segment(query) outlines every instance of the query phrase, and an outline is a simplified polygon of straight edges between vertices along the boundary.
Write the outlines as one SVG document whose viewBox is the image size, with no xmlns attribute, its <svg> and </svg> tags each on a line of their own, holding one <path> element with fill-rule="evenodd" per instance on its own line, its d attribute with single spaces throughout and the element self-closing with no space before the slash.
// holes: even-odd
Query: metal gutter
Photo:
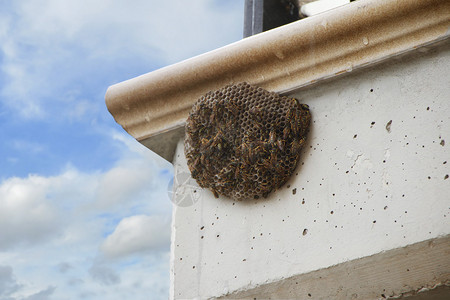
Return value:
<svg viewBox="0 0 450 300">
<path fill-rule="evenodd" d="M 307 18 L 248 38 L 204 54 L 114 85 L 108 88 L 105 98 L 108 109 L 115 119 L 126 131 L 140 142 L 167 160 L 172 161 L 177 141 L 184 133 L 184 123 L 192 105 L 202 94 L 229 84 L 245 81 L 279 93 L 287 93 L 328 78 L 332 78 L 412 50 L 447 39 L 450 35 L 450 0 L 360 0 L 324 13 Z"/>
</svg>

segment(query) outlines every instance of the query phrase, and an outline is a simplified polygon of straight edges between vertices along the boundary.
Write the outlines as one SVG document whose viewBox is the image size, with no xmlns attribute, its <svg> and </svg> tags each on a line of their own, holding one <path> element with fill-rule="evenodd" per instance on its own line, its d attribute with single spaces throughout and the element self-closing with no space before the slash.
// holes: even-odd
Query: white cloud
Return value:
<svg viewBox="0 0 450 300">
<path fill-rule="evenodd" d="M 5 299 L 5 300 L 9 299 L 13 299 L 9 297 L 17 291 L 20 290 L 22 286 L 18 283 L 13 273 L 13 270 L 11 266 L 1 265 L 0 266 L 0 299 Z"/>
<path fill-rule="evenodd" d="M 38 292 L 27 297 L 22 299 L 23 300 L 46 300 L 50 299 L 50 297 L 54 292 L 56 288 L 57 287 L 51 286 L 50 286 L 44 290 Z"/>
<path fill-rule="evenodd" d="M 29 153 L 41 153 L 46 150 L 46 146 L 40 143 L 32 142 L 25 140 L 20 139 L 16 139 L 11 141 L 10 142 L 11 146 L 17 151 L 23 151 Z"/>
<path fill-rule="evenodd" d="M 0 265 L 0 300 L 48 300 L 54 292 L 56 288 L 55 286 L 48 286 L 45 290 L 41 290 L 33 293 L 29 295 L 17 298 L 16 294 L 21 292 L 25 287 L 24 285 L 19 283 L 15 277 L 12 267 L 4 265 Z"/>
<path fill-rule="evenodd" d="M 47 191 L 51 184 L 51 179 L 32 175 L 28 179 L 11 178 L 3 182 L 0 186 L 0 251 L 21 244 L 33 244 L 39 242 L 57 234 L 59 231 L 60 218 L 56 208 L 50 203 L 46 201 Z"/>
<path fill-rule="evenodd" d="M 66 262 L 62 262 L 60 263 L 59 263 L 57 267 L 60 272 L 62 273 L 66 273 L 71 269 L 74 267 L 70 264 Z"/>
<path fill-rule="evenodd" d="M 131 165 L 123 165 L 117 166 L 99 177 L 99 185 L 97 203 L 98 207 L 103 208 L 112 208 L 114 205 L 129 201 L 130 198 L 134 198 L 137 196 L 143 191 L 152 186 L 151 182 L 154 171 L 146 166 L 140 165 L 141 161 L 128 161 Z"/>
<path fill-rule="evenodd" d="M 117 258 L 139 253 L 145 253 L 154 250 L 165 249 L 170 243 L 170 219 L 166 217 L 141 215 L 137 215 L 122 219 L 112 234 L 108 236 L 100 248 L 107 258 Z"/>
<path fill-rule="evenodd" d="M 166 194 L 170 166 L 134 140 L 122 134 L 112 133 L 117 146 L 110 150 L 121 154 L 121 159 L 107 170 L 91 172 L 83 172 L 69 165 L 56 176 L 31 175 L 24 178 L 9 178 L 0 181 L 0 266 L 0 300 L 72 299 L 83 297 L 94 299 L 148 299 L 150 294 L 155 299 L 166 299 L 169 282 L 169 244 L 171 203 Z M 239 39 L 241 35 L 242 19 L 236 18 L 235 4 L 243 8 L 243 0 L 229 1 L 193 0 L 187 6 L 186 1 L 124 0 L 73 1 L 69 0 L 25 0 L 0 2 L 0 104 L 4 110 L 0 115 L 19 123 L 31 119 L 39 119 L 58 127 L 60 119 L 96 125 L 89 129 L 99 132 L 108 126 L 97 120 L 100 111 L 107 114 L 103 99 L 104 92 L 109 84 L 219 47 Z M 18 138 L 15 144 L 16 150 L 32 149 L 40 154 L 52 150 L 49 144 L 28 144 Z M 14 154 L 6 154 L 9 163 L 14 164 L 19 158 Z"/>
<path fill-rule="evenodd" d="M 99 107 L 88 103 L 80 96 L 80 81 L 102 91 L 108 86 L 95 86 L 96 83 L 108 84 L 98 76 L 110 76 L 111 70 L 125 70 L 133 72 L 136 65 L 149 67 L 142 72 L 148 72 L 156 66 L 162 66 L 179 61 L 236 41 L 241 35 L 243 22 L 241 17 L 236 18 L 236 6 L 243 8 L 243 1 L 229 2 L 225 5 L 209 0 L 199 0 L 189 1 L 189 5 L 180 0 L 163 1 L 155 0 L 139 0 L 131 2 L 124 0 L 73 1 L 69 0 L 39 0 L 35 1 L 14 1 L 9 4 L 12 13 L 6 14 L 7 9 L 0 13 L 0 53 L 3 53 L 1 70 L 7 83 L 1 89 L 5 103 L 24 118 L 43 118 L 47 116 L 53 103 L 65 102 L 59 113 L 77 117 Z M 117 75 L 121 80 L 128 79 Z M 99 70 L 103 70 L 102 74 L 97 74 Z"/>
<path fill-rule="evenodd" d="M 77 286 L 82 284 L 85 282 L 82 279 L 78 278 L 70 278 L 67 282 L 68 286 L 73 287 L 73 286 Z"/>
<path fill-rule="evenodd" d="M 142 282 L 138 291 L 167 290 L 169 263 L 153 257 L 159 257 L 169 248 L 171 203 L 164 187 L 168 184 L 169 178 L 160 176 L 161 166 L 168 168 L 169 164 L 155 163 L 155 155 L 124 134 L 112 133 L 117 145 L 114 149 L 123 156 L 113 167 L 103 172 L 86 173 L 69 166 L 58 176 L 31 175 L 25 178 L 10 178 L 0 182 L 0 265 L 9 265 L 0 268 L 0 299 L 23 300 L 67 297 L 67 289 L 72 291 L 72 298 L 77 298 L 79 294 L 103 291 L 102 287 L 113 286 L 124 292 L 124 298 L 133 286 L 145 272 L 156 273 L 150 283 Z M 119 299 L 112 289 L 102 295 L 110 295 L 110 299 Z M 134 299 L 146 299 L 137 295 Z M 130 277 L 124 279 L 123 273 Z M 18 279 L 13 275 L 12 267 Z M 145 264 L 146 270 L 140 268 Z"/>
<path fill-rule="evenodd" d="M 92 278 L 98 282 L 103 285 L 116 285 L 120 283 L 121 279 L 117 272 L 110 267 L 100 264 L 95 264 L 90 268 L 89 273 L 91 274 Z"/>
<path fill-rule="evenodd" d="M 102 215 L 113 216 L 120 219 L 131 215 L 153 210 L 157 213 L 170 213 L 171 205 L 167 195 L 159 194 L 167 192 L 159 187 L 168 184 L 169 178 L 160 177 L 158 173 L 161 168 L 155 161 L 155 156 L 131 138 L 122 136 L 114 133 L 115 139 L 126 146 L 122 159 L 112 168 L 104 172 L 87 173 L 81 172 L 70 166 L 60 175 L 48 177 L 36 175 L 30 175 L 26 178 L 9 178 L 0 183 L 0 250 L 23 244 L 30 245 L 46 241 L 50 238 L 60 237 L 65 241 L 83 239 L 83 233 L 80 228 L 85 229 L 85 225 L 77 223 L 77 228 L 73 227 L 73 222 L 79 222 L 84 218 L 91 218 L 88 225 L 102 226 Z M 154 197 L 160 198 L 166 205 L 160 205 Z M 159 210 L 150 208 L 159 205 Z"/>
</svg>

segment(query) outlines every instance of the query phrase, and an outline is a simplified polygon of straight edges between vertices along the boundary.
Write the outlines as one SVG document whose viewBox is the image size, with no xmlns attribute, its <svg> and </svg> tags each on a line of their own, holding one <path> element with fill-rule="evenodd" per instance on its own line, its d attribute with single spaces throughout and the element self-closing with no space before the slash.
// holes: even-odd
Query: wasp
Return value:
<svg viewBox="0 0 450 300">
<path fill-rule="evenodd" d="M 276 169 L 275 168 L 277 164 L 277 156 L 275 152 L 273 151 L 272 150 L 270 157 L 270 165 L 272 169 Z"/>
<path fill-rule="evenodd" d="M 255 160 L 254 149 L 252 144 L 244 142 L 242 145 L 242 154 L 245 160 L 248 164 L 253 164 Z"/>
<path fill-rule="evenodd" d="M 220 148 L 219 151 L 221 148 L 222 137 L 221 133 L 217 132 L 215 136 L 212 139 L 211 147 L 216 147 Z"/>
<path fill-rule="evenodd" d="M 283 151 L 284 151 L 284 149 L 285 141 L 281 139 L 278 139 L 277 141 L 277 145 L 280 150 Z"/>
<path fill-rule="evenodd" d="M 289 127 L 285 127 L 283 130 L 283 139 L 286 140 L 287 140 L 290 132 L 289 131 Z"/>
<path fill-rule="evenodd" d="M 212 143 L 212 139 L 202 138 L 200 142 L 201 146 L 200 144 L 200 150 L 203 151 L 208 148 L 211 144 Z"/>
<path fill-rule="evenodd" d="M 219 198 L 219 194 L 215 188 L 211 187 L 211 191 L 213 192 L 215 198 Z"/>
<path fill-rule="evenodd" d="M 232 182 L 231 181 L 229 178 L 229 173 L 232 171 L 230 170 L 232 169 L 224 168 L 214 177 L 216 178 L 215 183 L 216 181 L 216 185 L 223 187 L 228 185 Z"/>
<path fill-rule="evenodd" d="M 305 112 L 303 117 L 300 117 L 299 123 L 301 127 L 300 126 L 303 135 L 304 134 L 307 132 L 309 125 L 311 117 L 309 113 L 310 112 Z"/>
<path fill-rule="evenodd" d="M 207 161 L 207 156 L 205 154 L 201 153 L 200 156 L 200 160 L 201 164 L 205 166 Z"/>
<path fill-rule="evenodd" d="M 210 115 L 209 121 L 211 122 L 209 123 L 213 123 L 216 115 L 214 112 L 214 110 Z"/>
<path fill-rule="evenodd" d="M 297 122 L 295 117 L 289 120 L 290 122 L 291 129 L 294 135 L 297 136 L 298 134 L 298 122 Z"/>
<path fill-rule="evenodd" d="M 265 159 L 261 161 L 263 162 L 260 164 L 266 171 L 268 170 L 272 170 L 276 167 L 277 163 L 277 157 L 275 152 L 273 151 L 271 151 L 269 156 Z"/>
<path fill-rule="evenodd" d="M 306 104 L 300 104 L 300 107 L 304 110 L 308 111 L 309 110 L 309 106 Z"/>
<path fill-rule="evenodd" d="M 236 165 L 235 166 L 235 174 L 234 172 L 235 179 L 239 178 L 240 172 L 240 165 L 238 164 Z"/>
<path fill-rule="evenodd" d="M 245 181 L 248 177 L 249 179 L 249 165 L 248 165 L 244 162 L 242 163 L 241 164 L 239 170 L 240 176 L 241 174 L 241 179 L 243 179 Z"/>
<path fill-rule="evenodd" d="M 192 162 L 192 164 L 191 164 L 194 169 L 196 169 L 198 167 L 199 159 L 200 161 L 200 156 L 197 156 Z"/>
<path fill-rule="evenodd" d="M 299 147 L 298 140 L 294 139 L 291 144 L 290 151 L 293 154 L 298 152 Z"/>
<path fill-rule="evenodd" d="M 233 130 L 235 126 L 235 125 L 232 120 L 229 120 L 226 124 L 222 123 L 222 127 L 221 130 L 225 130 L 225 131 L 229 130 Z"/>
<path fill-rule="evenodd" d="M 240 155 L 245 156 L 248 150 L 248 146 L 249 146 L 245 140 L 244 140 L 241 145 L 240 148 Z"/>
<path fill-rule="evenodd" d="M 274 130 L 270 131 L 269 136 L 269 143 L 272 145 L 274 145 L 276 140 L 276 135 L 274 131 L 272 131 Z"/>
<path fill-rule="evenodd" d="M 218 150 L 221 151 L 223 146 L 224 146 L 223 144 L 225 141 L 225 137 L 223 134 L 223 133 L 220 128 L 216 131 L 216 133 L 212 139 L 211 147 L 217 147 Z"/>
<path fill-rule="evenodd" d="M 288 120 L 292 118 L 294 113 L 294 109 L 296 106 L 296 104 L 292 105 L 294 106 L 289 107 L 289 108 L 286 113 L 286 119 L 288 119 Z"/>
<path fill-rule="evenodd" d="M 265 151 L 261 151 L 265 153 L 266 152 L 270 151 L 271 147 L 270 143 L 269 142 L 261 141 L 257 141 L 256 144 L 257 144 L 257 148 L 261 148 Z"/>
<path fill-rule="evenodd" d="M 254 164 L 256 160 L 256 156 L 254 152 L 253 146 L 254 145 L 250 144 L 248 150 L 248 156 L 250 164 Z"/>
<path fill-rule="evenodd" d="M 291 144 L 291 153 L 297 153 L 302 147 L 305 142 L 305 138 L 301 138 L 300 140 L 294 139 Z"/>
<path fill-rule="evenodd" d="M 256 158 L 255 158 L 257 163 L 259 164 L 260 161 L 267 155 L 268 151 L 266 147 L 267 147 L 267 144 L 261 141 L 257 141 L 256 143 L 255 141 L 256 146 L 254 149 L 255 154 Z"/>
</svg>

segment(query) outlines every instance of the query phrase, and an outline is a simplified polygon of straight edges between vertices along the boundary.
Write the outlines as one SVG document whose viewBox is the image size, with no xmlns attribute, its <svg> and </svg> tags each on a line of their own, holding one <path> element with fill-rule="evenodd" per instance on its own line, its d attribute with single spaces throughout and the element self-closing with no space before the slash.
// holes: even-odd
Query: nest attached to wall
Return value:
<svg viewBox="0 0 450 300">
<path fill-rule="evenodd" d="M 230 197 L 236 200 L 253 199 L 264 197 L 284 184 L 294 172 L 300 157 L 300 151 L 305 143 L 311 117 L 308 105 L 299 103 L 296 99 L 285 97 L 245 83 L 241 83 L 234 85 L 230 85 L 216 91 L 212 91 L 201 97 L 193 106 L 186 123 L 185 150 L 188 165 L 192 176 L 202 188 L 209 188 L 217 198 L 221 195 Z"/>
</svg>

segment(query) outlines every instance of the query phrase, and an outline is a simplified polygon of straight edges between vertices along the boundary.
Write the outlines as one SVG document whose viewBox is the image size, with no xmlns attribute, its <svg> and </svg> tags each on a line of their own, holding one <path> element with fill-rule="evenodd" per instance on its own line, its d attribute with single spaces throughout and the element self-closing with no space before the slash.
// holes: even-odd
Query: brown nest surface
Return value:
<svg viewBox="0 0 450 300">
<path fill-rule="evenodd" d="M 235 85 L 230 85 L 216 91 L 212 91 L 201 97 L 194 105 L 186 122 L 185 153 L 190 171 L 192 176 L 202 188 L 209 188 L 216 197 L 223 195 L 238 200 L 266 197 L 270 192 L 282 186 L 288 179 L 294 171 L 299 160 L 301 149 L 304 145 L 311 118 L 308 105 L 299 103 L 296 99 L 285 97 L 245 83 L 240 83 Z"/>
</svg>

